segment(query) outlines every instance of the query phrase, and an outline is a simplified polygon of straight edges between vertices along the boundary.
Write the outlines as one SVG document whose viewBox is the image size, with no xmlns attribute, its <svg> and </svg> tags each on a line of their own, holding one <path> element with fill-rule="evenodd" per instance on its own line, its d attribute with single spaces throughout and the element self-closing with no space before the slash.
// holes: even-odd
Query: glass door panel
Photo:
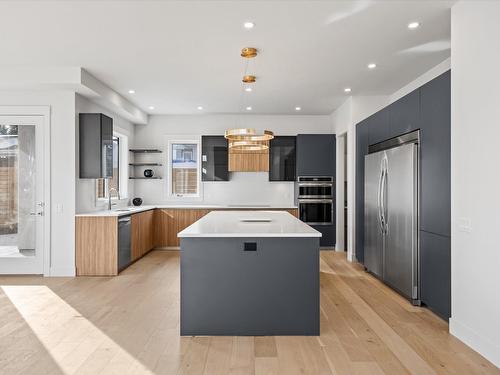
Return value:
<svg viewBox="0 0 500 375">
<path fill-rule="evenodd" d="M 42 144 L 41 133 L 41 122 L 39 118 L 22 116 L 16 117 L 0 116 L 0 274 L 33 273 L 43 273 L 43 206 L 41 181 L 38 181 L 40 163 L 43 163 L 41 149 Z"/>
</svg>

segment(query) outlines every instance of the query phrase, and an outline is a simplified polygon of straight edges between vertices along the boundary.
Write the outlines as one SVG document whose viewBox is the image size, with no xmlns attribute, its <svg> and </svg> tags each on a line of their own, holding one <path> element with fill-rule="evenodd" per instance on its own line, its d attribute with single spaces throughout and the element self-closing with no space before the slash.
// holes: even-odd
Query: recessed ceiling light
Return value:
<svg viewBox="0 0 500 375">
<path fill-rule="evenodd" d="M 411 29 L 415 29 L 419 27 L 420 25 L 420 23 L 418 22 L 412 22 L 408 24 L 408 28 Z"/>
<path fill-rule="evenodd" d="M 296 107 L 295 108 L 296 111 L 301 111 L 301 107 L 298 106 Z"/>
<path fill-rule="evenodd" d="M 202 106 L 198 106 L 197 109 L 199 110 L 203 110 L 203 107 Z"/>
<path fill-rule="evenodd" d="M 251 92 L 253 89 L 250 87 L 245 87 L 244 91 L 245 90 L 247 92 Z"/>
<path fill-rule="evenodd" d="M 135 94 L 135 90 L 132 89 L 127 91 L 129 92 L 127 93 L 131 94 Z"/>
<path fill-rule="evenodd" d="M 344 92 L 349 93 L 352 91 L 351 88 L 346 88 L 345 87 Z"/>
<path fill-rule="evenodd" d="M 148 107 L 150 110 L 154 110 L 156 108 L 154 106 L 150 106 Z"/>
<path fill-rule="evenodd" d="M 252 107 L 251 106 L 247 106 L 246 109 L 247 111 L 251 111 L 252 109 Z"/>
<path fill-rule="evenodd" d="M 378 66 L 374 63 L 371 63 L 366 66 L 370 69 L 374 69 Z"/>
<path fill-rule="evenodd" d="M 244 28 L 249 29 L 250 29 L 254 28 L 255 24 L 253 22 L 249 21 L 248 21 L 243 24 Z"/>
</svg>

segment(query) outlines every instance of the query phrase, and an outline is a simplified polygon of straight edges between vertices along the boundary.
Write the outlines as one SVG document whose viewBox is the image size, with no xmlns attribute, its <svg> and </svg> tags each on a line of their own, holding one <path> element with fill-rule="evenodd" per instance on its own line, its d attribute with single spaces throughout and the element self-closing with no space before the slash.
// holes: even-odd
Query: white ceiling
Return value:
<svg viewBox="0 0 500 375">
<path fill-rule="evenodd" d="M 450 56 L 450 8 L 455 1 L 359 1 L 40 1 L 0 1 L 0 64 L 39 66 L 80 66 L 143 109 L 152 114 L 223 113 L 236 113 L 251 105 L 255 114 L 292 114 L 296 106 L 302 107 L 301 114 L 329 114 L 345 100 L 344 87 L 352 87 L 352 95 L 388 95 Z M 254 71 L 258 78 L 254 92 L 242 94 L 241 81 L 245 63 L 238 53 L 245 46 L 257 47 L 260 52 L 254 63 Z M 408 30 L 407 23 L 417 20 L 422 24 L 418 30 Z M 246 30 L 241 26 L 247 19 L 256 23 L 254 30 Z M 376 62 L 378 66 L 373 72 L 367 69 L 368 62 Z M 129 89 L 137 90 L 135 95 L 128 94 Z M 203 111 L 196 110 L 201 104 Z"/>
</svg>

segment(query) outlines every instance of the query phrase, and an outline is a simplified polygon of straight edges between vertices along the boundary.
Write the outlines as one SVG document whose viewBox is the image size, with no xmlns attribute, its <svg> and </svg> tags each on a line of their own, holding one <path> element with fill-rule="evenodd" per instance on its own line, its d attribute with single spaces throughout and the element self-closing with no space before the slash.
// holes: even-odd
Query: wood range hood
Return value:
<svg viewBox="0 0 500 375">
<path fill-rule="evenodd" d="M 228 157 L 229 161 L 228 166 L 228 170 L 231 172 L 269 172 L 269 148 L 263 150 L 255 151 L 251 151 L 235 150 L 229 147 L 228 153 Z M 269 146 L 269 141 L 267 141 L 267 146 Z"/>
</svg>

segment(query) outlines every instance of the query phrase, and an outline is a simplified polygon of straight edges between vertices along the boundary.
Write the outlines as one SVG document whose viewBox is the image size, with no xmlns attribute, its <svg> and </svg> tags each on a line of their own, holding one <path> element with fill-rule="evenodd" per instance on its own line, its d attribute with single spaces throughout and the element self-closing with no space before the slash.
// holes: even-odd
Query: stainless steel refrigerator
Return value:
<svg viewBox="0 0 500 375">
<path fill-rule="evenodd" d="M 420 304 L 419 279 L 418 195 L 419 189 L 419 132 L 416 131 L 369 147 L 369 154 L 365 156 L 365 180 L 364 259 L 367 270 L 416 304 Z"/>
</svg>

